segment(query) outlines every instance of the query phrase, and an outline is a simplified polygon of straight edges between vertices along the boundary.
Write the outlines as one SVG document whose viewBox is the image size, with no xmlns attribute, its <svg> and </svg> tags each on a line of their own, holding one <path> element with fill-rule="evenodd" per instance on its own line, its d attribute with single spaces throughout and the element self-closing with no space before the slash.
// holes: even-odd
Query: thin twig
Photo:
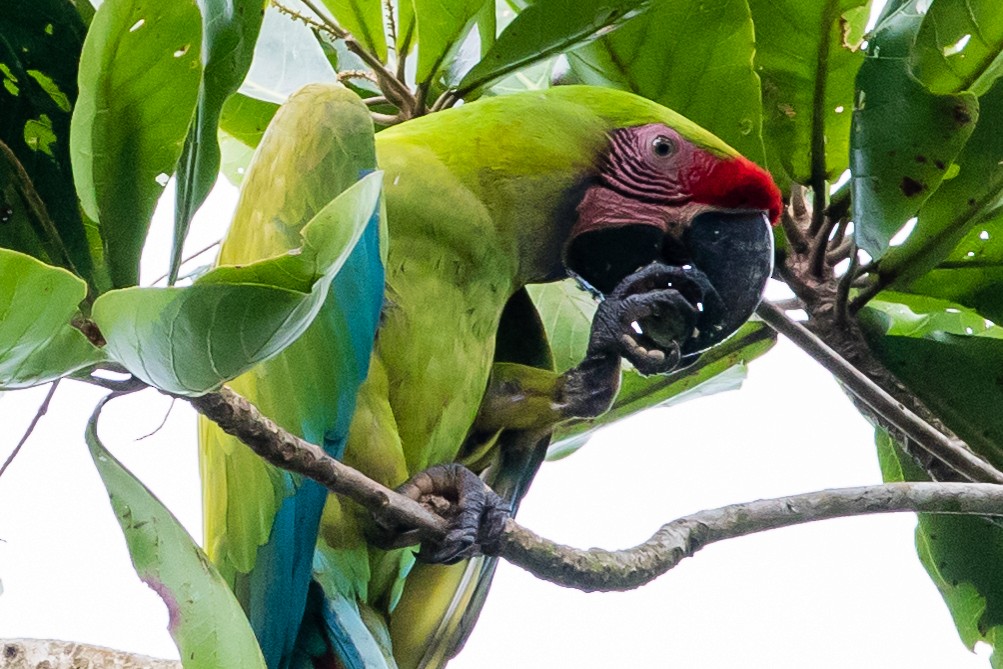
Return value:
<svg viewBox="0 0 1003 669">
<path fill-rule="evenodd" d="M 388 44 L 392 49 L 396 49 L 397 35 L 396 22 L 394 18 L 394 4 L 393 0 L 385 0 L 384 5 L 384 10 L 386 18 L 388 38 Z"/>
<path fill-rule="evenodd" d="M 310 9 L 327 28 L 331 32 L 344 42 L 346 48 L 365 62 L 374 72 L 382 91 L 401 111 L 405 117 L 411 117 L 415 108 L 415 100 L 414 96 L 404 83 L 392 72 L 373 54 L 360 43 L 347 31 L 342 28 L 311 0 L 301 0 Z M 271 0 L 274 5 L 278 6 L 278 0 Z"/>
<path fill-rule="evenodd" d="M 887 283 L 880 274 L 874 274 L 871 282 L 859 292 L 848 304 L 848 312 L 853 316 L 872 299 L 886 288 Z"/>
<path fill-rule="evenodd" d="M 818 233 L 814 237 L 810 254 L 809 265 L 810 270 L 815 277 L 822 279 L 830 243 L 830 237 L 837 224 L 837 220 L 825 217 L 825 221 Z"/>
<path fill-rule="evenodd" d="M 136 442 L 144 440 L 158 433 L 166 424 L 176 404 L 176 398 L 172 397 L 168 408 L 158 426 L 148 433 L 136 438 Z"/>
<path fill-rule="evenodd" d="M 837 287 L 836 304 L 837 315 L 840 322 L 844 323 L 849 316 L 847 308 L 850 290 L 854 280 L 858 274 L 859 260 L 859 255 L 853 242 L 849 240 L 852 249 L 849 257 L 850 262 L 845 273 L 840 279 Z"/>
<path fill-rule="evenodd" d="M 47 412 L 52 398 L 53 397 L 60 380 L 58 379 L 52 382 L 45 397 L 18 443 L 0 468 L 0 478 L 1 478 L 23 447 L 33 432 L 38 423 Z"/>
<path fill-rule="evenodd" d="M 336 77 L 339 82 L 354 79 L 363 79 L 378 84 L 377 78 L 371 72 L 363 70 L 344 70 L 337 72 Z"/>
<path fill-rule="evenodd" d="M 182 259 L 180 267 L 201 255 L 221 244 L 222 240 L 216 240 L 210 244 L 194 252 L 188 256 Z M 164 280 L 168 277 L 167 273 L 161 275 L 152 281 L 150 285 L 154 285 Z"/>
<path fill-rule="evenodd" d="M 926 452 L 954 469 L 960 474 L 973 481 L 1003 483 L 1003 474 L 967 449 L 962 441 L 948 437 L 901 403 L 857 369 L 801 324 L 790 319 L 778 307 L 764 301 L 757 310 L 757 314 L 779 333 L 789 338 L 830 372 L 851 392 L 875 412 L 915 441 Z"/>
</svg>

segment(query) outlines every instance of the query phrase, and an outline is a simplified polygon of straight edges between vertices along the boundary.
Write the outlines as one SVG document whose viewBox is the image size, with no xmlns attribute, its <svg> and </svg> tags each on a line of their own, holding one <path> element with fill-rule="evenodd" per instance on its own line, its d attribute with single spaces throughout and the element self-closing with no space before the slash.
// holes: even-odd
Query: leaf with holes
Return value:
<svg viewBox="0 0 1003 669">
<path fill-rule="evenodd" d="M 40 384 L 62 377 L 103 360 L 105 355 L 70 323 L 88 291 L 84 281 L 65 270 L 47 265 L 30 256 L 6 249 L 0 249 L 0 389 L 11 390 Z"/>
<path fill-rule="evenodd" d="M 367 227 L 377 225 L 382 172 L 365 177 L 321 210 L 303 229 L 303 247 L 295 252 L 242 266 L 221 266 L 201 276 L 192 286 L 181 288 L 134 288 L 112 291 L 101 296 L 94 304 L 93 315 L 107 341 L 107 354 L 145 382 L 169 392 L 195 397 L 216 388 L 290 345 L 310 324 L 325 300 L 330 283 Z"/>
<path fill-rule="evenodd" d="M 811 183 L 814 176 L 817 181 L 836 179 L 848 166 L 850 127 L 854 98 L 854 79 L 865 57 L 860 49 L 868 13 L 868 0 L 826 0 L 808 3 L 797 0 L 750 0 L 749 4 L 756 29 L 755 66 L 762 81 L 763 131 L 768 166 L 780 182 Z"/>
<path fill-rule="evenodd" d="M 858 97 L 852 123 L 850 164 L 855 233 L 857 244 L 876 259 L 884 254 L 892 237 L 938 188 L 974 129 L 978 116 L 978 99 L 971 93 L 938 96 L 931 93 L 911 75 L 908 62 L 923 16 L 916 7 L 925 0 L 914 0 L 905 4 L 879 24 L 870 40 L 869 52 L 857 76 Z"/>
<path fill-rule="evenodd" d="M 972 136 L 956 159 L 957 175 L 945 181 L 918 212 L 918 221 L 912 233 L 901 246 L 891 248 L 879 264 L 879 273 L 896 286 L 947 298 L 970 306 L 985 305 L 985 301 L 1003 301 L 1003 288 L 999 276 L 1003 268 L 1003 251 L 1000 247 L 1003 236 L 1003 155 L 1003 81 L 998 81 L 980 100 L 980 117 Z M 1003 310 L 997 306 L 984 313 L 988 317 L 1003 321 Z M 918 153 L 915 160 L 928 159 Z"/>
<path fill-rule="evenodd" d="M 913 74 L 935 94 L 947 94 L 970 91 L 980 96 L 990 89 L 995 81 L 1003 72 L 1003 17 L 998 0 L 966 0 L 962 2 L 940 0 L 929 5 L 918 32 L 911 60 Z"/>
<path fill-rule="evenodd" d="M 265 669 L 265 664 L 253 632 L 243 610 L 226 583 L 198 545 L 166 507 L 130 472 L 104 448 L 97 435 L 97 423 L 106 400 L 102 400 L 88 422 L 85 436 L 92 459 L 106 489 L 112 509 L 121 528 L 137 575 L 165 602 L 168 614 L 168 630 L 177 645 L 184 669 L 215 669 L 221 667 L 238 667 L 250 669 Z"/>
<path fill-rule="evenodd" d="M 77 193 L 86 216 L 97 222 L 106 252 L 106 259 L 112 283 L 117 287 L 134 285 L 138 279 L 140 253 L 156 203 L 175 168 L 195 109 L 201 76 L 201 14 L 194 0 L 106 0 L 98 9 L 86 37 L 80 63 L 80 92 L 71 123 L 71 156 Z"/>
</svg>

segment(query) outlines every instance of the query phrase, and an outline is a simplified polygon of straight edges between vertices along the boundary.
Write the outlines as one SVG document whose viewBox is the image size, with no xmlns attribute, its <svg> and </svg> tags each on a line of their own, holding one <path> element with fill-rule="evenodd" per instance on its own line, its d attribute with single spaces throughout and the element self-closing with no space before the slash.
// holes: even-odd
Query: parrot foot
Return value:
<svg viewBox="0 0 1003 669">
<path fill-rule="evenodd" d="M 427 507 L 448 522 L 448 533 L 441 542 L 423 541 L 416 558 L 424 562 L 439 564 L 452 564 L 483 553 L 483 547 L 493 544 L 501 534 L 506 520 L 510 515 L 508 505 L 475 474 L 467 468 L 455 463 L 436 465 L 419 473 L 397 488 L 397 492 Z"/>
<path fill-rule="evenodd" d="M 697 333 L 696 328 L 702 314 L 709 310 L 718 310 L 721 299 L 704 274 L 695 269 L 672 266 L 654 262 L 627 276 L 599 306 L 593 321 L 588 353 L 592 357 L 614 354 L 627 360 L 642 374 L 647 375 L 670 372 L 678 366 L 682 358 L 682 345 Z"/>
</svg>

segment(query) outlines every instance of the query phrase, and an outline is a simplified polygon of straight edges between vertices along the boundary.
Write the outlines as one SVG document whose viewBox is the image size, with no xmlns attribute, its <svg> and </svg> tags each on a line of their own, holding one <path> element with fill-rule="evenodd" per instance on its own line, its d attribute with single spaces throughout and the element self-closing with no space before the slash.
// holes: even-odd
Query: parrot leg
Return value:
<svg viewBox="0 0 1003 669">
<path fill-rule="evenodd" d="M 482 547 L 497 540 L 509 515 L 509 505 L 470 470 L 458 463 L 447 463 L 431 467 L 417 474 L 397 488 L 397 492 L 429 508 L 448 522 L 448 534 L 440 541 L 435 543 L 425 538 L 416 557 L 423 562 L 438 564 L 453 564 L 483 553 Z M 383 548 L 411 545 L 415 542 L 416 531 L 399 532 L 392 528 L 382 527 L 383 534 L 379 542 Z"/>
<path fill-rule="evenodd" d="M 654 262 L 627 276 L 599 306 L 594 319 L 585 363 L 606 356 L 622 357 L 632 363 L 639 372 L 646 375 L 670 372 L 680 364 L 682 343 L 694 333 L 699 317 L 705 313 L 715 314 L 723 309 L 721 298 L 703 273 L 691 268 L 685 268 Z"/>
</svg>

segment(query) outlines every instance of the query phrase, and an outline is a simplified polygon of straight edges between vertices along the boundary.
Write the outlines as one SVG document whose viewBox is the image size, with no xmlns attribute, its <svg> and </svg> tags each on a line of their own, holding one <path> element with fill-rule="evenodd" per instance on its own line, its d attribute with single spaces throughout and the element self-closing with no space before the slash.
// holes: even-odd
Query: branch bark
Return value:
<svg viewBox="0 0 1003 669">
<path fill-rule="evenodd" d="M 976 483 L 899 483 L 824 491 L 709 509 L 668 523 L 642 544 L 626 550 L 574 549 L 544 539 L 509 518 L 498 538 L 485 548 L 485 552 L 505 559 L 542 579 L 586 591 L 630 590 L 651 581 L 710 543 L 762 531 L 836 517 L 906 511 L 1003 516 L 1003 485 Z M 446 520 L 425 507 L 371 480 L 265 418 L 249 401 L 226 388 L 219 392 L 188 400 L 200 411 L 272 464 L 318 481 L 332 491 L 347 496 L 369 509 L 379 520 L 392 519 L 396 524 L 416 529 L 422 537 L 439 538 L 446 533 Z"/>
</svg>

